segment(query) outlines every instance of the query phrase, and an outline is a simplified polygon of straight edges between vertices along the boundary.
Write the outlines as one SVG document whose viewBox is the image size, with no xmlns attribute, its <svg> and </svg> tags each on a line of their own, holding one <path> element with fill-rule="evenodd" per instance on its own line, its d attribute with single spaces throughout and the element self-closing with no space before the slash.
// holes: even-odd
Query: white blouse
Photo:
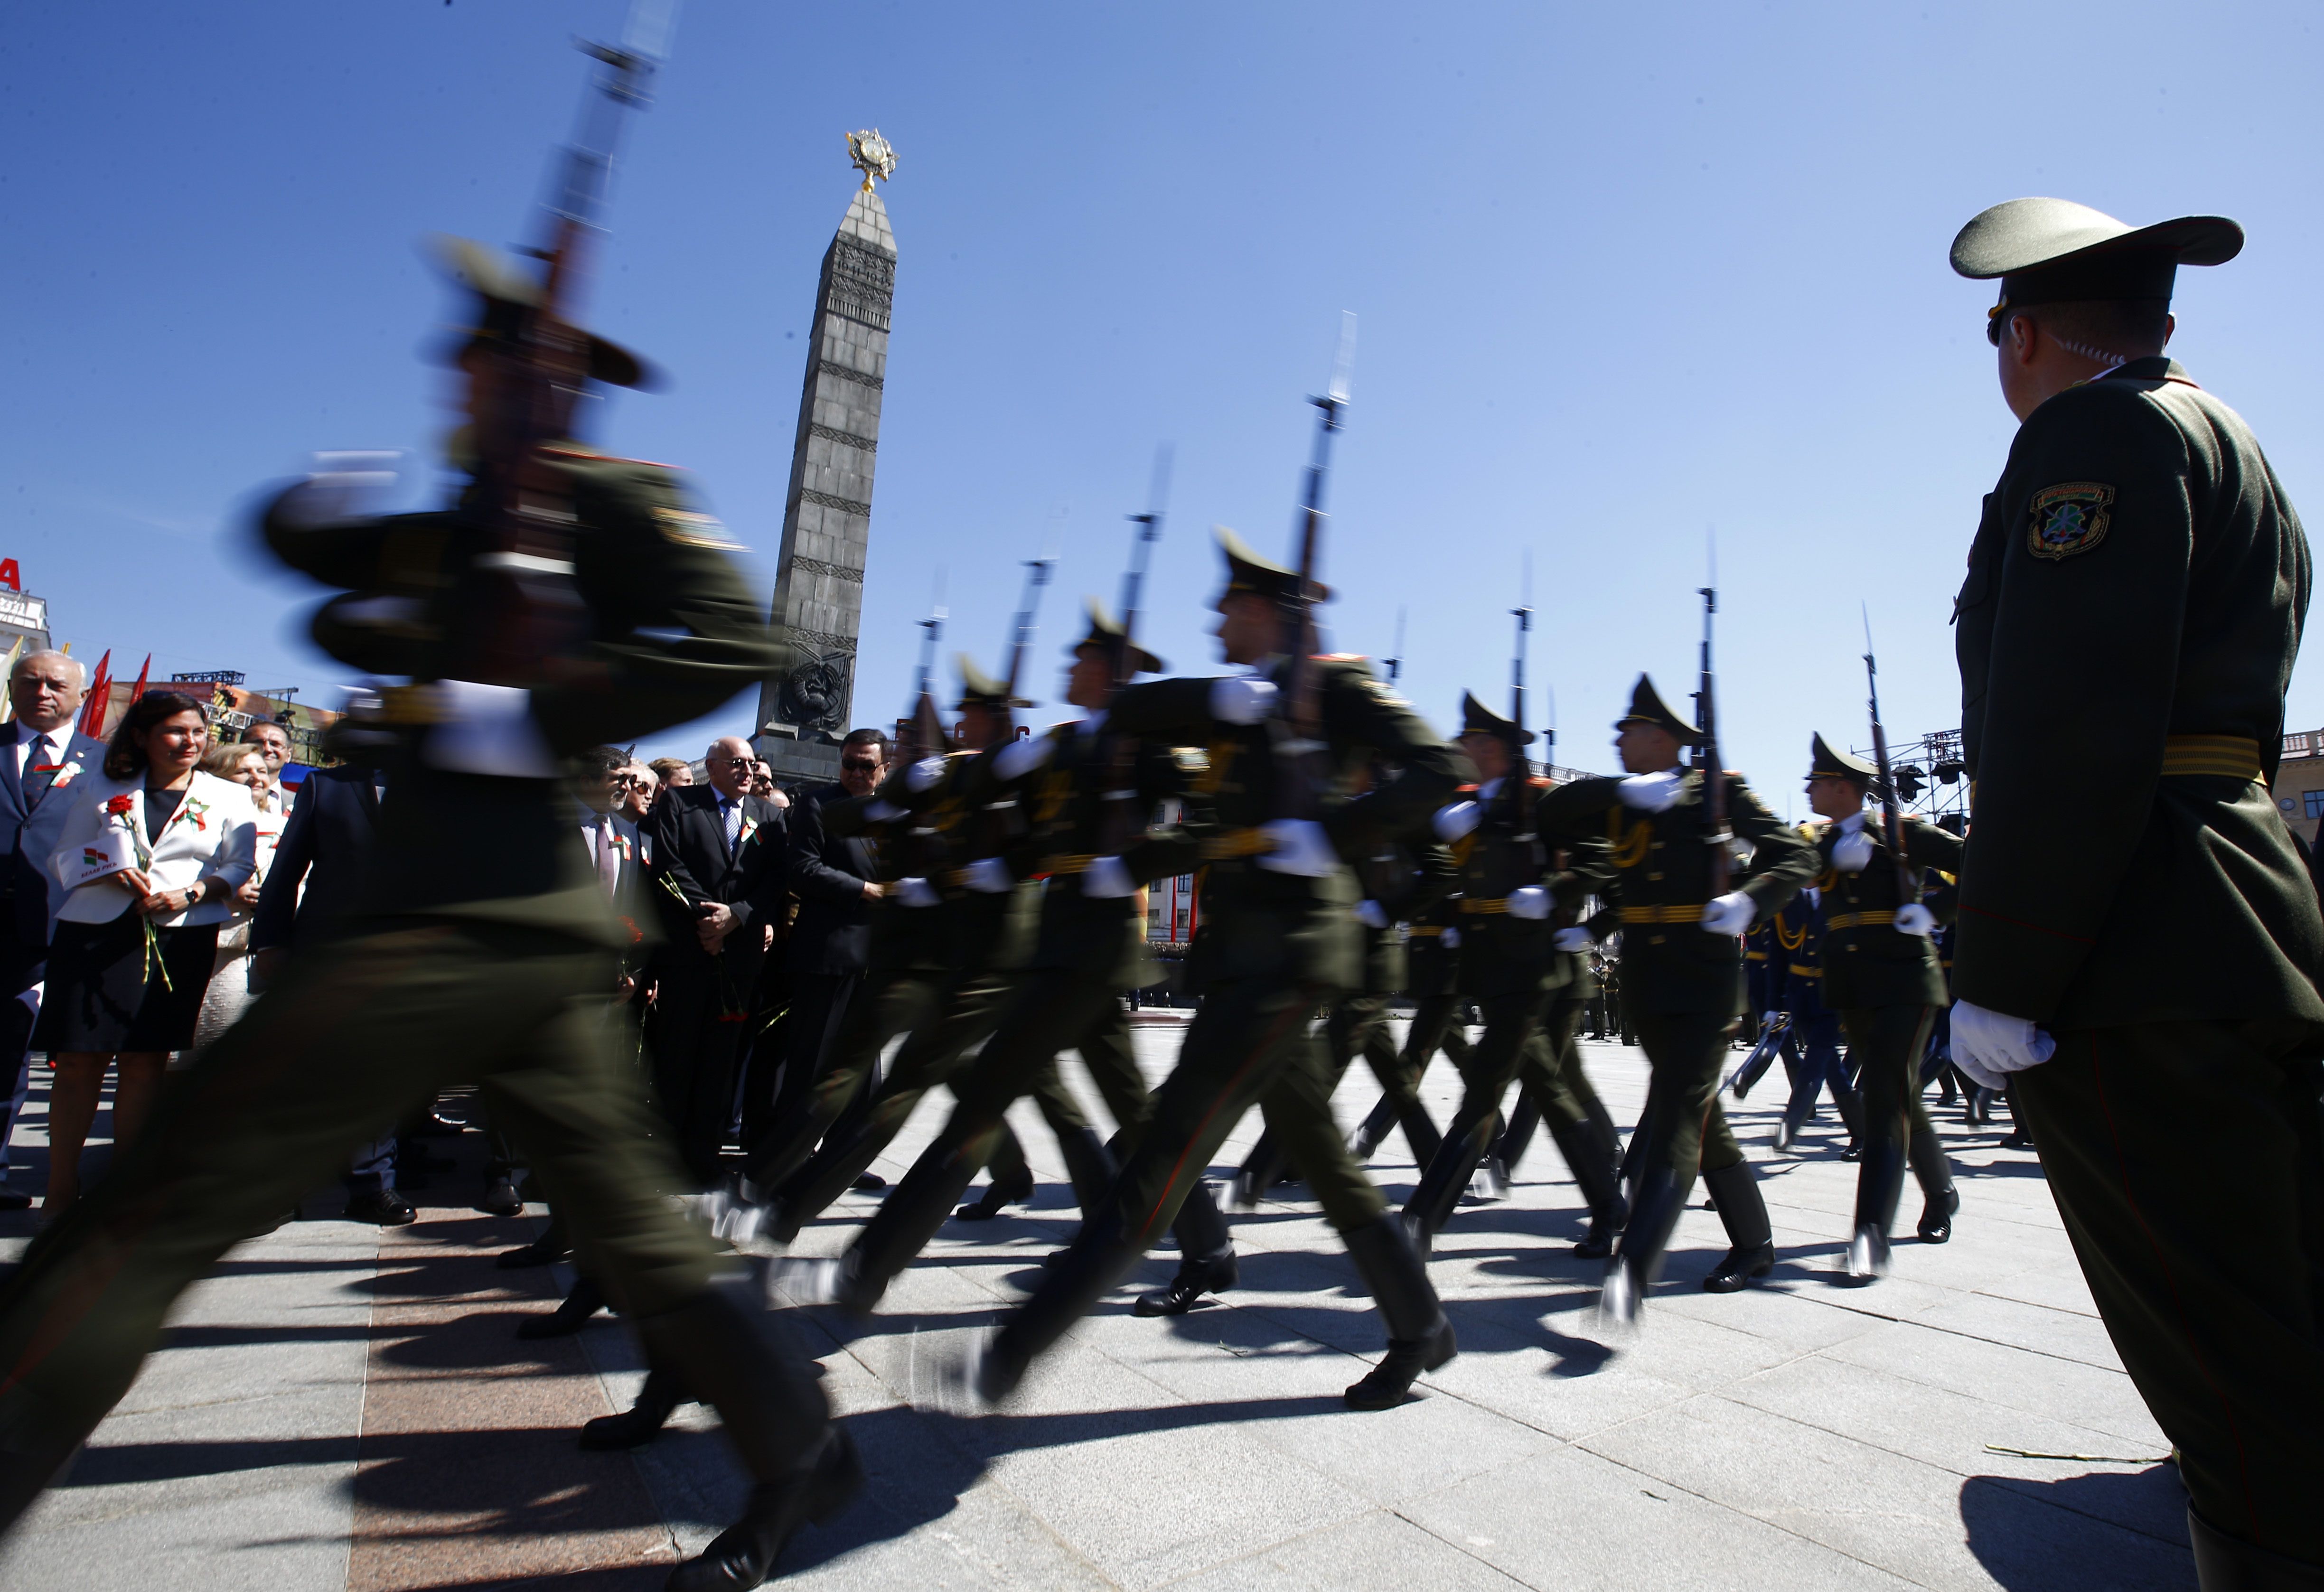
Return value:
<svg viewBox="0 0 2324 1592">
<path fill-rule="evenodd" d="M 127 847 L 126 854 L 139 860 L 156 890 L 181 890 L 204 877 L 216 877 L 224 885 L 184 913 L 153 918 L 157 928 L 225 922 L 233 911 L 232 891 L 254 872 L 259 816 L 246 787 L 197 770 L 159 836 L 146 834 L 143 776 L 118 781 L 100 775 L 81 789 L 51 860 L 51 872 L 71 891 L 59 915 L 63 921 L 108 922 L 134 906 L 134 897 L 111 876 L 96 877 Z"/>
</svg>

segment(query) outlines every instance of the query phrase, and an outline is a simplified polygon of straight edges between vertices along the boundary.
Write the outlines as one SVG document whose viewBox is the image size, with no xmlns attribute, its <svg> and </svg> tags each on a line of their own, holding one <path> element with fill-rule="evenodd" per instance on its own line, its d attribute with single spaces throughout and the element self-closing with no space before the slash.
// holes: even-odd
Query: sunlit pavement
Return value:
<svg viewBox="0 0 2324 1592">
<path fill-rule="evenodd" d="M 1767 1284 L 1722 1297 L 1698 1286 L 1726 1241 L 1698 1198 L 1634 1340 L 1601 1339 L 1593 1315 L 1598 1265 L 1574 1257 L 1581 1202 L 1546 1136 L 1538 1136 L 1508 1201 L 1463 1206 L 1431 1263 L 1463 1350 L 1398 1411 L 1359 1415 L 1339 1406 L 1383 1337 L 1342 1250 L 1297 1184 L 1235 1225 L 1243 1283 L 1212 1306 L 1168 1322 L 1133 1318 L 1127 1287 L 1046 1360 L 1003 1413 L 956 1413 L 940 1369 L 1034 1277 L 1075 1220 L 1053 1141 L 1029 1110 L 1018 1126 L 1044 1182 L 1032 1206 L 981 1227 L 954 1222 L 869 1321 L 798 1313 L 872 1474 L 857 1508 L 793 1542 L 782 1585 L 839 1587 L 2191 1587 L 2177 1478 L 2096 1317 L 2033 1156 L 1941 1113 L 1964 1202 L 1949 1246 L 1913 1239 L 1918 1194 L 1908 1182 L 1892 1275 L 1866 1287 L 1836 1277 L 1856 1181 L 1828 1107 L 1794 1155 L 1771 1151 L 1780 1073 L 1729 1114 L 1761 1172 L 1782 1259 Z M 183 1302 L 170 1339 L 71 1473 L 0 1554 L 0 1582 L 24 1587 L 651 1587 L 738 1511 L 747 1490 L 707 1412 L 689 1407 L 655 1445 L 631 1456 L 581 1454 L 570 1440 L 582 1419 L 627 1405 L 643 1378 L 632 1345 L 610 1316 L 574 1339 L 522 1344 L 512 1334 L 570 1275 L 494 1270 L 489 1258 L 540 1225 L 478 1214 L 480 1136 L 455 1142 L 461 1170 L 434 1174 L 418 1226 L 384 1233 L 337 1220 L 338 1191 L 317 1191 L 300 1220 L 239 1247 Z M 1644 1097 L 1644 1066 L 1621 1046 L 1584 1044 L 1595 1082 L 1626 1124 Z M 853 1194 L 801 1236 L 796 1254 L 835 1255 L 879 1196 Z M 932 1104 L 879 1166 L 893 1181 L 940 1120 Z M 1372 1164 L 1394 1200 L 1416 1175 L 1396 1135 Z M 1162 1022 L 1138 1030 L 1148 1072 L 1166 1071 L 1179 1029 Z M 18 1186 L 40 1186 L 39 1101 L 16 1151 Z M 1360 1065 L 1336 1103 L 1351 1124 L 1376 1097 Z M 1457 1089 L 1441 1061 L 1425 1091 L 1441 1124 Z M 1253 1118 L 1213 1169 L 1224 1181 L 1258 1127 Z M 13 1255 L 38 1213 L 0 1219 Z M 1175 1258 L 1156 1255 L 1138 1285 L 1158 1284 Z"/>
</svg>

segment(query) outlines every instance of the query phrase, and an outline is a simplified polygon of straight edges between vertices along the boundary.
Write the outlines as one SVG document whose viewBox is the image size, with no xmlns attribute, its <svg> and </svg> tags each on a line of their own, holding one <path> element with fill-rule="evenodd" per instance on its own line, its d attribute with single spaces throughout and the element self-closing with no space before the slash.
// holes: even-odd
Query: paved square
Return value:
<svg viewBox="0 0 2324 1592">
<path fill-rule="evenodd" d="M 2095 1314 L 2034 1158 L 1943 1115 L 1964 1202 L 1949 1246 L 1911 1238 L 1917 1193 L 1908 1182 L 1893 1275 L 1868 1288 L 1836 1281 L 1856 1180 L 1829 1109 L 1794 1155 L 1770 1150 L 1780 1075 L 1729 1114 L 1761 1172 L 1783 1260 L 1767 1285 L 1715 1297 L 1698 1285 L 1725 1244 L 1715 1213 L 1689 1210 L 1635 1340 L 1601 1343 L 1592 1316 L 1598 1265 L 1573 1256 L 1582 1204 L 1545 1135 L 1538 1136 L 1508 1202 L 1465 1205 L 1439 1239 L 1432 1266 L 1463 1350 L 1398 1411 L 1357 1415 L 1338 1403 L 1383 1337 L 1341 1247 L 1296 1184 L 1234 1225 L 1243 1285 L 1215 1304 L 1169 1322 L 1131 1317 L 1127 1289 L 1065 1340 L 1004 1413 L 965 1419 L 942 1408 L 937 1367 L 1027 1287 L 1075 1221 L 1053 1142 L 1028 1111 L 1020 1132 L 1045 1181 L 1033 1206 L 980 1228 L 954 1222 L 869 1322 L 800 1315 L 873 1475 L 853 1514 L 794 1542 L 779 1585 L 834 1588 L 1676 1588 L 1680 1587 L 2186 1588 L 2194 1585 L 2176 1476 Z M 745 1491 L 706 1412 L 689 1408 L 656 1445 L 633 1456 L 577 1455 L 568 1440 L 577 1419 L 629 1403 L 643 1376 L 625 1334 L 606 1317 L 571 1341 L 520 1345 L 511 1332 L 564 1278 L 493 1270 L 488 1256 L 538 1225 L 480 1216 L 473 1133 L 459 1172 L 437 1174 L 419 1226 L 390 1233 L 310 1219 L 241 1247 L 183 1302 L 169 1340 L 78 1464 L 0 1555 L 0 1581 L 29 1587 L 651 1587 L 738 1510 Z M 1585 1042 L 1585 1063 L 1618 1118 L 1636 1118 L 1646 1074 L 1636 1052 Z M 836 1254 L 878 1196 L 852 1196 L 801 1235 L 798 1254 Z M 1416 1177 L 1397 1135 L 1372 1164 L 1395 1199 Z M 893 1180 L 939 1122 L 930 1106 L 879 1167 Z M 1178 1029 L 1138 1030 L 1148 1072 L 1167 1071 Z M 1335 1103 L 1351 1124 L 1376 1096 L 1360 1065 Z M 1441 1061 L 1424 1092 L 1441 1123 L 1458 1090 Z M 1258 1127 L 1253 1118 L 1213 1168 L 1226 1177 Z M 318 1191 L 307 1214 L 337 1217 L 336 1191 Z M 0 1218 L 13 1255 L 33 1222 Z M 1175 1257 L 1156 1255 L 1140 1285 L 1165 1278 Z"/>
</svg>

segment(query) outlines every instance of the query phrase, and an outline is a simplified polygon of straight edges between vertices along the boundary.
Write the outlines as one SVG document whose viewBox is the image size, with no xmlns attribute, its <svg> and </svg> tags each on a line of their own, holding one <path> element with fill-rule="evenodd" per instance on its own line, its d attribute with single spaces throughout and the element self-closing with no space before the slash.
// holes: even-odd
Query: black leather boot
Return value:
<svg viewBox="0 0 2324 1592">
<path fill-rule="evenodd" d="M 1269 1132 L 1263 1131 L 1240 1168 L 1234 1181 L 1233 1204 L 1238 1210 L 1252 1211 L 1269 1191 L 1282 1181 L 1288 1167 L 1288 1158 Z"/>
<path fill-rule="evenodd" d="M 1191 1311 L 1204 1294 L 1226 1292 L 1239 1282 L 1239 1262 L 1231 1246 L 1216 1255 L 1186 1255 L 1181 1261 L 1176 1273 L 1167 1287 L 1140 1294 L 1134 1306 L 1134 1313 L 1141 1317 L 1176 1316 Z"/>
<path fill-rule="evenodd" d="M 1630 1216 L 1609 1265 L 1600 1301 L 1600 1319 L 1604 1327 L 1619 1331 L 1636 1325 L 1646 1296 L 1659 1275 L 1665 1249 L 1687 1201 L 1689 1187 L 1665 1167 L 1644 1167 L 1644 1155 L 1638 1155 L 1641 1169 L 1630 1203 Z M 1634 1152 L 1646 1136 L 1634 1133 L 1632 1143 Z"/>
<path fill-rule="evenodd" d="M 1493 1118 L 1465 1122 L 1457 1115 L 1449 1133 L 1424 1171 L 1403 1211 L 1405 1224 L 1425 1256 L 1433 1235 L 1442 1230 L 1467 1190 L 1492 1137 Z"/>
<path fill-rule="evenodd" d="M 659 1432 L 680 1404 L 694 1401 L 678 1376 L 657 1367 L 650 1370 L 636 1403 L 628 1412 L 595 1418 L 585 1423 L 578 1439 L 578 1446 L 585 1450 L 601 1451 L 631 1449 L 647 1445 Z"/>
<path fill-rule="evenodd" d="M 1416 1377 L 1447 1364 L 1457 1353 L 1457 1339 L 1428 1280 L 1425 1265 L 1400 1218 L 1392 1212 L 1364 1227 L 1344 1232 L 1342 1238 L 1388 1329 L 1388 1350 L 1370 1373 L 1346 1389 L 1343 1397 L 1349 1409 L 1384 1410 L 1404 1403 Z"/>
<path fill-rule="evenodd" d="M 1543 1118 L 1543 1114 L 1532 1091 L 1521 1089 L 1517 1104 L 1504 1130 L 1492 1147 L 1488 1158 L 1499 1164 L 1506 1177 L 1513 1182 L 1514 1174 Z"/>
<path fill-rule="evenodd" d="M 1739 1161 L 1730 1166 L 1703 1173 L 1703 1181 L 1718 1202 L 1718 1210 L 1731 1244 L 1728 1254 L 1702 1282 L 1704 1290 L 1726 1293 L 1742 1289 L 1751 1280 L 1771 1273 L 1775 1258 L 1770 1222 L 1749 1162 Z"/>
<path fill-rule="evenodd" d="M 1550 1131 L 1591 1212 L 1589 1233 L 1576 1247 L 1576 1254 L 1587 1259 L 1610 1256 L 1614 1240 L 1629 1215 L 1613 1159 L 1586 1123 L 1550 1123 Z"/>
<path fill-rule="evenodd" d="M 981 1197 L 975 1201 L 961 1205 L 954 1213 L 958 1219 L 969 1221 L 989 1220 L 997 1217 L 1007 1205 L 1027 1203 L 1035 1191 L 1035 1182 L 1029 1173 L 1019 1172 L 1014 1173 L 996 1173 Z"/>
<path fill-rule="evenodd" d="M 2200 1592 L 2324 1592 L 2324 1566 L 2288 1559 L 2221 1532 L 2190 1506 L 2187 1518 Z"/>
<path fill-rule="evenodd" d="M 552 1212 L 549 1226 L 540 1238 L 526 1245 L 500 1253 L 495 1259 L 496 1266 L 503 1269 L 525 1269 L 555 1264 L 570 1258 L 572 1251 L 561 1218 Z"/>
<path fill-rule="evenodd" d="M 849 1307 L 865 1312 L 873 1307 L 892 1281 L 927 1247 L 982 1166 L 983 1158 L 974 1145 L 941 1137 L 927 1149 L 852 1243 L 844 1256 L 852 1277 Z"/>
<path fill-rule="evenodd" d="M 1941 1244 L 1950 1240 L 1952 1217 L 1960 1209 L 1960 1198 L 1952 1180 L 1949 1160 L 1937 1136 L 1932 1130 L 1914 1133 L 1906 1148 L 1911 1167 L 1923 1194 L 1924 1207 L 1916 1227 L 1918 1235 L 1924 1243 Z"/>
<path fill-rule="evenodd" d="M 973 1356 L 967 1368 L 970 1387 L 988 1403 L 997 1403 L 1012 1394 L 1036 1357 L 1053 1345 L 1127 1275 L 1141 1257 L 1142 1248 L 1125 1238 L 1118 1210 L 1110 1206 L 1097 1219 L 1084 1223 L 1073 1244 L 1052 1260 L 1034 1294 L 1010 1312 L 998 1330 Z"/>
<path fill-rule="evenodd" d="M 516 1337 L 526 1341 L 568 1336 L 579 1332 L 607 1302 L 604 1293 L 592 1279 L 585 1275 L 577 1279 L 572 1291 L 550 1314 L 528 1316 L 517 1328 Z"/>
<path fill-rule="evenodd" d="M 1351 1154 L 1358 1162 L 1366 1161 L 1375 1153 L 1389 1128 L 1397 1120 L 1396 1106 L 1392 1098 L 1384 1093 L 1350 1138 Z"/>
<path fill-rule="evenodd" d="M 1093 1214 L 1110 1192 L 1119 1169 L 1104 1140 L 1093 1128 L 1085 1127 L 1059 1136 L 1059 1147 L 1076 1201 L 1084 1219 Z"/>
<path fill-rule="evenodd" d="M 784 1546 L 802 1523 L 829 1520 L 845 1508 L 862 1486 L 862 1466 L 844 1431 L 831 1424 L 825 1395 L 778 1315 L 761 1307 L 747 1279 L 727 1275 L 687 1306 L 640 1319 L 637 1325 L 652 1365 L 677 1368 L 698 1397 L 717 1411 L 729 1440 L 757 1485 L 743 1517 L 672 1575 L 668 1585 L 678 1592 L 737 1592 L 763 1583 Z"/>
</svg>

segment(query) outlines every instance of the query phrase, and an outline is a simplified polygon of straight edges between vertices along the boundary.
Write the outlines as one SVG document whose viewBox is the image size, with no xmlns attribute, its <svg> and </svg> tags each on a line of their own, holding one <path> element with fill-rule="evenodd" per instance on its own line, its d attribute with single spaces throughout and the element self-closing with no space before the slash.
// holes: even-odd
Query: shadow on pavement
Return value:
<svg viewBox="0 0 2324 1592">
<path fill-rule="evenodd" d="M 2047 1482 L 1987 1476 L 1969 1477 L 1960 1486 L 1960 1505 L 1969 1549 L 1996 1582 L 2011 1592 L 2126 1592 L 2146 1588 L 2187 1592 L 2196 1586 L 2191 1553 L 2185 1544 L 2185 1498 L 2173 1468 L 2164 1463 L 2136 1472 L 2093 1472 Z"/>
</svg>

